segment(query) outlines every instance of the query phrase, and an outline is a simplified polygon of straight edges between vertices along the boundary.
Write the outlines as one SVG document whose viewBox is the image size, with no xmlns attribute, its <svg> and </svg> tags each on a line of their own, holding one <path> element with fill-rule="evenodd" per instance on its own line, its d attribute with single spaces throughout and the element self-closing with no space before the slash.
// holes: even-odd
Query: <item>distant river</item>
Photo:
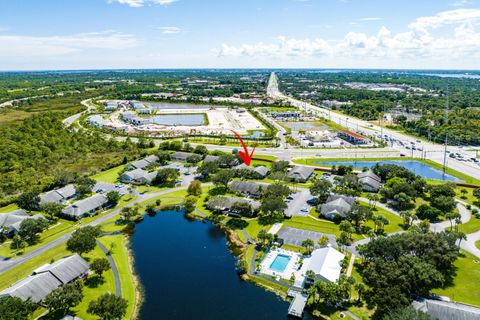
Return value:
<svg viewBox="0 0 480 320">
<path fill-rule="evenodd" d="M 235 270 L 235 257 L 229 252 L 224 234 L 213 224 L 186 220 L 181 213 L 173 211 L 160 212 L 154 217 L 146 217 L 142 223 L 138 224 L 131 240 L 135 261 L 135 267 L 145 291 L 145 300 L 140 312 L 140 319 L 174 319 L 243 320 L 286 319 L 289 304 L 271 293 L 250 283 L 240 280 Z"/>
</svg>

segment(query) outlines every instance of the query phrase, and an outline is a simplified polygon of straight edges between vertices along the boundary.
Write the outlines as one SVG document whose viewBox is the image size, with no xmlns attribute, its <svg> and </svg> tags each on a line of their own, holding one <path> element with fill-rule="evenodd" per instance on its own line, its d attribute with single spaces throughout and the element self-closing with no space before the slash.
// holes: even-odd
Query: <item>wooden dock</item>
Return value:
<svg viewBox="0 0 480 320">
<path fill-rule="evenodd" d="M 288 314 L 295 317 L 302 318 L 304 310 L 305 307 L 309 297 L 307 294 L 303 293 L 301 289 L 292 287 L 293 288 L 290 288 L 287 295 L 293 298 L 288 310 Z"/>
</svg>

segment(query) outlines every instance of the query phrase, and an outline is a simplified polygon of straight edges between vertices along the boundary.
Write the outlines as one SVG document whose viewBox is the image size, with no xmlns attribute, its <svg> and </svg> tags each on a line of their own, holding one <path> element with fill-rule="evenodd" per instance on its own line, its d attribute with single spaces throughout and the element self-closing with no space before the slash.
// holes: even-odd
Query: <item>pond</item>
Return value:
<svg viewBox="0 0 480 320">
<path fill-rule="evenodd" d="M 160 125 L 175 126 L 193 126 L 204 125 L 205 121 L 204 114 L 164 114 L 150 117 L 150 122 L 156 124 Z"/>
<path fill-rule="evenodd" d="M 460 182 L 461 180 L 453 176 L 448 174 L 444 174 L 443 171 L 439 170 L 419 161 L 411 160 L 392 160 L 370 161 L 343 161 L 320 161 L 314 162 L 314 164 L 325 165 L 337 166 L 341 165 L 348 166 L 352 166 L 359 169 L 366 167 L 371 169 L 376 163 L 383 164 L 393 164 L 401 166 L 405 168 L 426 179 L 444 180 L 445 181 Z"/>
<path fill-rule="evenodd" d="M 214 224 L 186 220 L 181 212 L 163 211 L 152 217 L 146 216 L 144 221 L 137 225 L 131 240 L 132 249 L 135 260 L 135 268 L 144 289 L 145 300 L 140 311 L 140 319 L 222 319 L 237 320 L 286 319 L 289 304 L 270 292 L 240 279 L 235 269 L 236 258 L 227 249 L 227 241 L 223 233 Z"/>
</svg>

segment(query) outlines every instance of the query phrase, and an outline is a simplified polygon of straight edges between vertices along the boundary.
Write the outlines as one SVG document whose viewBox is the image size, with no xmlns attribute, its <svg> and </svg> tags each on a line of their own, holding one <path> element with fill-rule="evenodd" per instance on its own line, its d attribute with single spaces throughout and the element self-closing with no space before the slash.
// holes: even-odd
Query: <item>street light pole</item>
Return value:
<svg viewBox="0 0 480 320">
<path fill-rule="evenodd" d="M 445 139 L 444 152 L 443 171 L 444 175 L 446 172 L 447 152 L 448 136 L 448 130 L 446 130 L 445 133 Z M 448 121 L 449 103 L 449 95 L 448 86 L 447 84 L 446 104 L 445 109 L 446 107 L 445 114 L 445 124 L 448 125 Z"/>
</svg>

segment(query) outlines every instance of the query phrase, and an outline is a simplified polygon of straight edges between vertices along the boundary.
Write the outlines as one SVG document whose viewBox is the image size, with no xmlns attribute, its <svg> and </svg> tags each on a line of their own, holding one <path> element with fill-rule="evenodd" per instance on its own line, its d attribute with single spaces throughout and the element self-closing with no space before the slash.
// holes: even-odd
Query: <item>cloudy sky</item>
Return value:
<svg viewBox="0 0 480 320">
<path fill-rule="evenodd" d="M 137 68 L 271 68 L 412 68 L 435 69 L 480 69 L 480 0 L 409 0 L 395 1 L 373 0 L 69 0 L 0 0 L 0 70 L 15 70 Z"/>
</svg>

